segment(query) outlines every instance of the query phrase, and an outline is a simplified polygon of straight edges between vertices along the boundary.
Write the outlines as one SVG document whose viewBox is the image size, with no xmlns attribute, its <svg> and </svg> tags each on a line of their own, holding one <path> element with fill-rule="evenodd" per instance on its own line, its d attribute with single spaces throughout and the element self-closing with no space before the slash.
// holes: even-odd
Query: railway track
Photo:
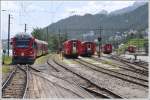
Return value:
<svg viewBox="0 0 150 100">
<path fill-rule="evenodd" d="M 73 89 L 68 87 L 70 85 L 72 85 L 72 83 L 71 83 L 70 82 L 59 77 L 52 74 L 47 74 L 42 71 L 41 71 L 38 69 L 31 67 L 30 68 L 32 69 L 31 74 L 33 74 L 51 83 L 55 86 L 59 87 L 75 95 L 77 96 L 75 97 L 84 98 L 89 97 L 87 95 L 88 93 L 90 97 L 94 98 L 95 97 L 87 92 L 82 91 L 84 92 L 81 91 L 80 93 L 76 92 L 79 90 L 76 88 Z M 71 84 L 69 84 L 67 86 L 67 84 L 64 85 L 61 81 L 63 80 L 66 84 L 67 82 L 69 83 Z M 62 80 L 58 82 L 57 82 L 57 78 L 58 80 Z M 36 72 L 41 72 L 39 73 L 34 73 Z M 51 63 L 50 65 L 52 65 Z M 85 96 L 84 94 L 85 92 Z M 82 97 L 81 95 L 82 93 Z M 32 72 L 33 71 L 35 72 Z"/>
<path fill-rule="evenodd" d="M 73 90 L 68 88 L 67 87 L 62 85 L 61 83 L 57 83 L 53 81 L 48 77 L 50 76 L 44 73 L 36 73 L 32 72 L 32 74 L 33 74 L 45 80 L 46 80 L 51 83 L 55 86 L 56 86 L 65 90 L 75 95 L 80 98 L 84 98 L 81 96 Z M 55 76 L 52 77 L 55 78 Z M 52 76 L 52 75 L 51 74 L 51 76 Z M 56 78 L 57 78 L 57 77 L 56 76 Z"/>
<path fill-rule="evenodd" d="M 148 82 L 146 82 L 146 80 L 141 79 L 137 78 L 139 79 L 136 78 L 136 79 L 132 77 L 126 75 L 116 72 L 115 72 L 111 70 L 106 69 L 93 64 L 81 59 L 79 60 L 80 59 L 76 59 L 75 61 L 82 65 L 83 65 L 95 71 L 103 73 L 113 77 L 118 78 L 124 81 L 130 82 L 130 83 L 142 86 L 146 88 L 148 88 Z"/>
<path fill-rule="evenodd" d="M 123 63 L 128 65 L 129 66 L 134 69 L 138 69 L 142 70 L 143 68 L 143 72 L 145 69 L 145 73 L 148 69 L 148 62 L 146 65 L 145 62 L 144 63 L 145 65 L 141 65 L 141 63 L 134 63 L 136 62 L 132 63 L 128 60 L 124 58 L 113 55 L 112 54 L 111 58 L 117 60 L 118 60 Z M 137 68 L 138 66 L 140 68 Z M 137 67 L 135 67 L 136 65 Z"/>
<path fill-rule="evenodd" d="M 147 76 L 148 76 L 149 72 L 148 74 L 148 69 L 145 69 L 139 66 L 133 64 L 129 62 L 126 62 L 118 58 L 114 57 L 113 58 L 113 54 L 111 57 L 103 56 L 108 59 L 113 59 L 120 62 L 126 66 L 127 68 L 128 66 L 128 70 L 132 71 L 132 70 L 136 72 L 137 73 Z M 120 63 L 119 65 L 121 65 Z"/>
<path fill-rule="evenodd" d="M 148 76 L 148 67 L 149 66 L 145 67 L 142 65 L 134 63 L 132 63 L 126 59 L 121 58 L 123 57 L 114 56 L 114 55 L 110 57 L 114 59 L 114 60 L 118 60 L 122 63 L 129 66 L 131 68 L 143 73 L 146 73 L 144 74 Z"/>
<path fill-rule="evenodd" d="M 149 68 L 146 66 L 149 66 L 148 62 L 140 61 L 138 62 L 134 62 L 134 64 L 142 67 L 147 70 Z"/>
<path fill-rule="evenodd" d="M 21 65 L 17 65 L 16 64 L 15 69 L 10 75 L 7 80 L 6 80 L 2 86 L 2 98 L 25 98 L 27 89 L 28 89 L 28 67 L 26 66 L 25 65 L 26 69 L 23 69 Z"/>
<path fill-rule="evenodd" d="M 59 72 L 59 71 L 54 65 L 52 60 L 49 61 L 50 57 L 48 60 L 47 58 L 47 64 L 51 67 L 57 72 Z"/>
<path fill-rule="evenodd" d="M 122 65 L 116 62 L 112 62 L 112 65 L 117 66 L 119 68 L 132 72 L 136 73 L 141 75 L 148 76 L 148 72 L 146 71 L 141 70 L 139 69 L 131 68 L 129 67 L 128 69 L 128 65 Z M 92 57 L 93 60 L 105 62 L 107 60 L 96 58 L 97 57 Z M 124 67 L 123 68 L 123 66 L 124 66 Z"/>
<path fill-rule="evenodd" d="M 94 83 L 90 80 L 79 73 L 77 73 L 72 70 L 61 63 L 57 61 L 55 57 L 52 57 L 53 64 L 54 62 L 55 64 L 56 65 L 51 64 L 50 66 L 54 67 L 55 68 L 60 71 L 63 70 L 67 71 L 73 74 L 74 75 L 75 75 L 85 81 L 90 85 L 86 86 L 85 86 L 79 83 L 80 82 L 75 82 L 75 84 L 79 86 L 85 90 L 91 93 L 97 97 L 102 98 L 123 98 L 121 96 L 112 92 L 112 91 L 105 88 L 101 87 L 98 85 Z M 67 81 L 67 80 L 62 78 L 60 79 Z M 54 76 L 59 78 L 61 77 L 56 76 Z"/>
</svg>

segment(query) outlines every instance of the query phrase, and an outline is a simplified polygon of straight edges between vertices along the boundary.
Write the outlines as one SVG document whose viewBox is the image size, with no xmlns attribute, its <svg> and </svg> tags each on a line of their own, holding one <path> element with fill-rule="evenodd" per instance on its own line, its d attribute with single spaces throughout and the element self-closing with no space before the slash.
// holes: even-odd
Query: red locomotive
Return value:
<svg viewBox="0 0 150 100">
<path fill-rule="evenodd" d="M 102 48 L 102 50 L 104 54 L 108 54 L 112 53 L 112 44 L 105 44 Z"/>
<path fill-rule="evenodd" d="M 81 52 L 81 56 L 89 56 L 94 55 L 94 54 L 96 50 L 96 44 L 93 42 L 82 42 L 81 46 L 82 44 Z"/>
<path fill-rule="evenodd" d="M 22 34 L 16 34 L 11 40 L 13 59 L 13 63 L 16 64 L 20 63 L 24 63 L 27 64 L 25 63 L 33 64 L 37 56 L 38 57 L 48 53 L 48 44 L 47 42 L 36 39 L 30 35 L 25 33 L 20 33 Z"/>
<path fill-rule="evenodd" d="M 81 41 L 77 40 L 68 40 L 64 42 L 63 45 L 64 56 L 68 57 L 72 57 L 76 58 L 80 55 L 81 51 Z"/>
<path fill-rule="evenodd" d="M 128 45 L 127 51 L 130 53 L 135 53 L 136 51 L 136 47 L 132 45 L 130 45 L 129 47 Z"/>
</svg>

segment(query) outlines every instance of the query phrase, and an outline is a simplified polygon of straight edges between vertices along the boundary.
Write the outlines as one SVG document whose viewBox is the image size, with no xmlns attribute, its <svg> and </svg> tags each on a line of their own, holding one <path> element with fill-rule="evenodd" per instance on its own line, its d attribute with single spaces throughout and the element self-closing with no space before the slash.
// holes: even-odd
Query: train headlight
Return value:
<svg viewBox="0 0 150 100">
<path fill-rule="evenodd" d="M 21 56 L 24 56 L 24 53 L 22 51 Z"/>
<path fill-rule="evenodd" d="M 16 52 L 13 52 L 14 57 L 16 54 Z"/>
</svg>

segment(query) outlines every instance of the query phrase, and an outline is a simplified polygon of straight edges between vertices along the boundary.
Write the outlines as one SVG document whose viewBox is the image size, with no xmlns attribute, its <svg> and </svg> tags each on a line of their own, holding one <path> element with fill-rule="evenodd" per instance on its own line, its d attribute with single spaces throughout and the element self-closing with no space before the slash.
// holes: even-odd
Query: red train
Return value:
<svg viewBox="0 0 150 100">
<path fill-rule="evenodd" d="M 77 58 L 81 53 L 81 41 L 77 40 L 68 40 L 63 43 L 63 48 L 64 54 L 63 52 L 64 56 L 68 57 L 72 57 Z"/>
<path fill-rule="evenodd" d="M 33 64 L 37 56 L 38 57 L 48 53 L 48 44 L 47 42 L 36 39 L 30 35 L 25 33 L 20 33 L 22 34 L 16 34 L 11 40 L 12 49 L 13 59 L 13 63 L 16 64 L 24 63 L 25 64 L 30 63 L 28 64 Z"/>
<path fill-rule="evenodd" d="M 102 48 L 102 50 L 104 54 L 108 54 L 112 53 L 112 44 L 105 44 Z"/>
<path fill-rule="evenodd" d="M 82 45 L 81 50 L 81 56 L 89 56 L 94 55 L 94 54 L 96 50 L 96 44 L 93 42 L 82 42 L 81 47 Z"/>
<path fill-rule="evenodd" d="M 135 53 L 136 51 L 136 47 L 132 45 L 130 45 L 129 47 L 128 45 L 127 51 L 130 53 Z"/>
</svg>

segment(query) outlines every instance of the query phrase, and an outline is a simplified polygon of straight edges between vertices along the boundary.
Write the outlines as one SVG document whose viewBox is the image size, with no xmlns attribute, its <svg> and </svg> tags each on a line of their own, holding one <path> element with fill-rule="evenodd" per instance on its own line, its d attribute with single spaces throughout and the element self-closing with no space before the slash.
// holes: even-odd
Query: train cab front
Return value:
<svg viewBox="0 0 150 100">
<path fill-rule="evenodd" d="M 12 43 L 12 48 L 13 46 L 12 50 L 13 48 L 13 64 L 33 64 L 36 57 L 34 47 L 33 49 L 34 45 L 33 46 L 34 42 L 32 38 L 15 38 Z"/>
<path fill-rule="evenodd" d="M 71 47 L 72 51 L 71 49 L 71 55 L 73 58 L 77 58 L 80 54 L 80 45 L 81 45 L 80 41 L 76 40 L 72 40 L 71 43 L 72 49 Z"/>
</svg>

